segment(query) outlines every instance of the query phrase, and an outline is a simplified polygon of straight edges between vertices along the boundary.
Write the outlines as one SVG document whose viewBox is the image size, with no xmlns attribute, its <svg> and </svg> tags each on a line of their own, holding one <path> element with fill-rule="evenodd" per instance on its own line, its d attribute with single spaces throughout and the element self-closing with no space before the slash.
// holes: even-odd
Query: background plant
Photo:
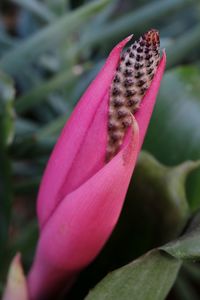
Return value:
<svg viewBox="0 0 200 300">
<path fill-rule="evenodd" d="M 38 0 L 1 1 L 0 60 L 0 188 L 1 195 L 0 212 L 0 286 L 2 291 L 9 263 L 16 251 L 21 251 L 26 271 L 32 261 L 37 235 L 37 226 L 35 216 L 35 200 L 39 182 L 48 157 L 62 127 L 82 93 L 97 73 L 110 49 L 122 38 L 133 32 L 136 37 L 149 28 L 158 28 L 161 36 L 161 46 L 166 48 L 168 62 L 159 97 L 144 146 L 145 151 L 141 154 L 134 179 L 134 186 L 130 185 L 125 206 L 118 225 L 107 245 L 95 262 L 82 273 L 69 298 L 74 299 L 105 299 L 129 299 L 137 294 L 137 299 L 165 299 L 172 285 L 174 286 L 167 299 L 199 299 L 198 283 L 200 276 L 200 269 L 197 261 L 200 256 L 199 210 L 200 202 L 200 171 L 199 167 L 200 151 L 200 85 L 199 53 L 200 39 L 200 9 L 198 1 L 192 0 L 133 1 L 107 0 L 96 1 Z M 86 297 L 88 293 L 109 271 L 119 269 L 107 277 Z M 182 235 L 181 242 L 176 242 L 162 246 Z M 138 260 L 134 260 L 152 248 L 156 248 Z M 126 284 L 126 289 L 121 289 L 120 284 Z"/>
</svg>

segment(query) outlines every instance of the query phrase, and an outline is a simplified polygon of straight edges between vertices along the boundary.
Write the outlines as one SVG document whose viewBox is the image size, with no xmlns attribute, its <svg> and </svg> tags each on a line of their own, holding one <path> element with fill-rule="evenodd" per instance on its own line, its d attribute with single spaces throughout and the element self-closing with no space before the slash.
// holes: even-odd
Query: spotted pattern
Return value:
<svg viewBox="0 0 200 300">
<path fill-rule="evenodd" d="M 118 66 L 116 70 L 116 73 L 111 84 L 109 101 L 108 124 L 108 139 L 106 155 L 106 161 L 108 162 L 119 150 L 124 138 L 127 128 L 132 124 L 132 118 L 131 114 L 134 114 L 139 108 L 142 100 L 151 83 L 160 60 L 160 49 L 159 34 L 156 30 L 152 29 L 139 38 L 139 40 L 134 42 L 122 55 Z"/>
</svg>

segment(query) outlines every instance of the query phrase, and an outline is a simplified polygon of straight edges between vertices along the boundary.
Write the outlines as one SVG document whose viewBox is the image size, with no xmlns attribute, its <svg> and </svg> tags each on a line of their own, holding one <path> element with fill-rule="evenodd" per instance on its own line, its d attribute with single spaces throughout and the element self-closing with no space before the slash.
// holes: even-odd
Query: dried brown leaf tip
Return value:
<svg viewBox="0 0 200 300">
<path fill-rule="evenodd" d="M 152 29 L 139 38 L 139 40 L 134 42 L 122 55 L 110 88 L 108 123 L 108 140 L 106 157 L 106 161 L 109 161 L 119 150 L 124 138 L 125 132 L 132 122 L 132 118 L 131 114 L 134 114 L 138 109 L 143 98 L 151 83 L 160 60 L 160 44 L 158 31 Z"/>
</svg>

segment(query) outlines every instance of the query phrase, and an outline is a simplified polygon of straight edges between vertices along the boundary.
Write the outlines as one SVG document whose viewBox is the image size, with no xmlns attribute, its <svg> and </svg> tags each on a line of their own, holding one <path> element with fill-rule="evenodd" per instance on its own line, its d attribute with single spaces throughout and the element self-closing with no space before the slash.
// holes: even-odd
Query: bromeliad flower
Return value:
<svg viewBox="0 0 200 300">
<path fill-rule="evenodd" d="M 131 38 L 131 36 L 122 41 L 113 49 L 104 66 L 96 78 L 91 84 L 79 102 L 63 130 L 50 158 L 40 187 L 37 210 L 40 228 L 40 235 L 34 262 L 28 277 L 28 283 L 31 300 L 48 299 L 57 293 L 59 289 L 70 285 L 80 271 L 96 257 L 108 239 L 118 219 L 130 180 L 144 137 L 152 112 L 156 97 L 164 70 L 166 58 L 164 52 L 160 61 L 159 46 L 159 35 L 157 31 L 151 30 L 146 33 L 120 56 L 122 49 Z"/>
</svg>

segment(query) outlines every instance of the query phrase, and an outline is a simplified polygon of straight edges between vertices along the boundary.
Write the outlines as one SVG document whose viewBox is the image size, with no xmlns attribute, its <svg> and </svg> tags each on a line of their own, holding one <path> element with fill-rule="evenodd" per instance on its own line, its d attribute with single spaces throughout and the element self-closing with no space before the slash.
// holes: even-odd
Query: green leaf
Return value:
<svg viewBox="0 0 200 300">
<path fill-rule="evenodd" d="M 23 119 L 18 117 L 15 122 L 15 136 L 16 136 L 20 139 L 22 139 L 23 136 L 30 135 L 32 133 L 33 133 L 38 130 L 38 124 L 37 124 L 32 121 L 27 119 Z"/>
<path fill-rule="evenodd" d="M 70 0 L 45 0 L 46 5 L 55 13 L 60 16 L 61 15 L 65 13 L 66 11 L 70 9 Z"/>
<path fill-rule="evenodd" d="M 17 74 L 22 69 L 22 65 L 27 63 L 31 61 L 36 57 L 42 52 L 47 50 L 51 48 L 53 49 L 66 39 L 69 33 L 71 32 L 79 26 L 90 17 L 105 7 L 110 0 L 102 0 L 100 1 L 95 1 L 86 5 L 82 6 L 81 8 L 74 11 L 66 14 L 50 25 L 41 30 L 33 36 L 23 42 L 15 49 L 10 51 L 1 58 L 0 63 L 0 67 L 8 72 L 12 74 Z"/>
<path fill-rule="evenodd" d="M 107 43 L 109 46 L 111 41 L 113 45 L 115 43 L 120 39 L 129 34 L 133 33 L 135 34 L 142 31 L 148 30 L 152 23 L 156 21 L 160 20 L 167 16 L 176 12 L 180 12 L 181 9 L 190 5 L 193 3 L 193 0 L 163 0 L 158 4 L 156 0 L 147 4 L 138 9 L 126 14 L 112 22 L 108 23 L 101 27 L 101 30 L 92 30 L 86 35 L 84 35 L 80 42 L 70 48 L 67 52 L 68 59 L 79 53 L 85 48 L 102 44 L 105 48 Z"/>
<path fill-rule="evenodd" d="M 0 72 L 0 108 L 1 138 L 1 143 L 7 144 L 11 143 L 13 137 L 14 131 L 14 112 L 13 108 L 15 91 L 13 86 L 13 82 L 9 77 L 4 74 Z"/>
<path fill-rule="evenodd" d="M 36 15 L 38 17 L 47 22 L 50 22 L 56 19 L 54 18 L 56 17 L 53 12 L 48 9 L 47 6 L 46 6 L 40 2 L 36 0 L 12 0 L 12 2 L 13 2 L 28 10 L 32 13 Z"/>
<path fill-rule="evenodd" d="M 189 228 L 185 234 L 183 235 L 178 239 L 172 242 L 171 242 L 164 246 L 159 249 L 161 249 L 165 251 L 174 257 L 180 259 L 200 260 L 200 214 L 197 214 Z"/>
<path fill-rule="evenodd" d="M 30 109 L 37 105 L 46 99 L 47 96 L 52 92 L 57 90 L 65 85 L 65 89 L 66 88 L 73 82 L 78 79 L 78 76 L 82 74 L 76 74 L 73 69 L 69 70 L 62 71 L 55 75 L 54 77 L 49 80 L 45 82 L 43 82 L 27 93 L 23 95 L 19 98 L 18 99 L 15 106 L 18 113 L 22 113 L 29 109 Z M 89 67 L 86 65 L 84 66 L 83 67 L 82 72 Z"/>
<path fill-rule="evenodd" d="M 171 68 L 171 67 L 180 63 L 189 57 L 190 57 L 190 54 L 195 48 L 198 49 L 200 45 L 200 25 L 198 24 L 191 29 L 185 32 L 179 37 L 175 39 L 174 40 L 166 49 L 167 57 L 167 68 Z"/>
<path fill-rule="evenodd" d="M 180 261 L 177 260 L 156 250 L 153 250 L 129 264 L 111 273 L 102 280 L 89 294 L 85 299 L 88 300 L 105 300 L 122 300 L 120 299 L 127 300 L 131 299 L 144 300 L 163 300 L 166 296 L 171 288 L 176 278 L 178 271 L 180 267 Z"/>
<path fill-rule="evenodd" d="M 53 121 L 49 123 L 41 128 L 34 134 L 34 138 L 36 141 L 40 141 L 44 139 L 49 136 L 59 135 L 58 134 L 58 133 L 64 125 L 69 117 L 71 113 L 71 111 L 69 111 L 62 115 L 60 116 Z"/>
<path fill-rule="evenodd" d="M 163 243 L 180 234 L 186 223 L 190 214 L 189 211 L 185 189 L 185 184 L 189 174 L 200 166 L 200 162 L 196 162 L 188 161 L 174 167 L 167 167 L 158 162 L 155 158 L 146 152 L 143 151 L 140 155 L 138 163 L 134 173 L 134 175 L 128 191 L 127 198 L 130 199 L 134 199 L 134 210 L 136 213 L 131 217 L 137 220 L 139 228 L 141 228 L 141 235 L 144 239 L 144 231 L 142 234 L 142 229 L 146 228 L 145 230 L 147 235 L 145 240 L 149 240 L 151 236 L 156 236 L 160 243 Z M 150 231 L 152 225 L 153 232 L 148 231 L 147 227 Z M 144 218 L 146 221 L 144 225 L 143 222 Z"/>
<path fill-rule="evenodd" d="M 182 275 L 180 277 L 180 274 L 176 282 L 174 287 L 176 292 L 176 294 L 180 300 L 199 300 L 199 295 L 198 291 L 195 291 L 194 287 L 191 282 L 190 279 Z"/>
<path fill-rule="evenodd" d="M 200 132 L 198 129 L 200 126 L 200 84 L 200 69 L 195 66 L 189 66 L 185 67 L 181 67 L 167 72 L 166 73 L 163 79 L 159 95 L 157 102 L 151 121 L 145 141 L 144 148 L 152 153 L 157 159 L 166 164 L 171 165 L 176 164 L 189 159 L 196 160 L 200 158 Z M 189 189 L 189 198 L 191 207 L 194 209 L 198 208 L 200 204 L 200 172 L 199 170 L 190 182 Z"/>
<path fill-rule="evenodd" d="M 6 248 L 8 233 L 9 222 L 10 220 L 11 208 L 12 190 L 11 177 L 10 160 L 7 151 L 7 145 L 12 142 L 14 124 L 13 119 L 13 101 L 14 93 L 13 82 L 4 74 L 0 73 L 0 179 L 0 193 L 1 197 L 0 206 L 0 269 L 2 268 L 2 264 L 4 261 L 4 252 Z"/>
<path fill-rule="evenodd" d="M 11 259 L 15 254 L 16 253 L 20 251 L 21 252 L 23 257 L 23 261 L 27 264 L 32 264 L 34 253 L 38 238 L 38 224 L 36 220 L 32 220 L 34 221 L 30 221 L 27 225 L 22 227 L 18 233 L 14 236 L 10 242 L 9 252 L 7 254 L 8 259 L 11 260 Z"/>
<path fill-rule="evenodd" d="M 122 264 L 142 254 L 150 249 L 163 244 L 178 236 L 182 231 L 186 224 L 190 215 L 185 189 L 185 183 L 188 176 L 199 164 L 194 162 L 186 162 L 174 167 L 167 167 L 161 164 L 152 156 L 146 152 L 142 152 L 139 158 L 131 183 L 130 183 L 124 207 L 121 214 L 119 221 L 108 245 L 108 248 L 116 248 L 120 250 L 117 252 L 115 260 Z"/>
<path fill-rule="evenodd" d="M 190 216 L 185 191 L 185 181 L 192 170 L 198 166 L 193 162 L 186 162 L 180 165 L 173 167 L 167 167 L 159 163 L 156 159 L 146 152 L 142 152 L 139 158 L 126 198 L 124 206 L 117 225 L 112 234 L 109 240 L 97 258 L 90 267 L 81 274 L 77 286 L 74 287 L 72 294 L 72 299 L 79 299 L 81 291 L 87 291 L 104 277 L 107 273 L 128 263 L 151 249 L 159 246 L 177 237 L 182 231 L 188 221 Z M 117 252 L 112 250 L 117 248 Z M 136 299 L 133 297 L 129 299 Z"/>
<path fill-rule="evenodd" d="M 35 140 L 35 135 L 31 133 L 30 138 L 27 136 L 21 140 L 20 141 L 20 136 L 18 139 L 12 146 L 10 150 L 11 153 L 14 158 L 24 158 L 22 159 L 29 158 L 36 158 L 48 155 L 49 156 L 52 149 L 55 144 L 56 140 L 56 138 L 50 137 L 41 138 L 41 140 Z"/>
<path fill-rule="evenodd" d="M 25 194 L 29 194 L 31 190 L 31 192 L 36 192 L 41 180 L 41 177 L 33 177 L 35 178 L 27 179 L 21 183 L 17 183 L 19 184 L 13 186 L 13 187 L 15 194 L 19 194 L 20 195 Z"/>
<path fill-rule="evenodd" d="M 11 37 L 6 33 L 2 31 L 0 31 L 0 56 L 2 56 L 2 53 L 6 52 L 9 49 L 16 46 L 18 41 L 18 40 L 12 37 Z"/>
</svg>

